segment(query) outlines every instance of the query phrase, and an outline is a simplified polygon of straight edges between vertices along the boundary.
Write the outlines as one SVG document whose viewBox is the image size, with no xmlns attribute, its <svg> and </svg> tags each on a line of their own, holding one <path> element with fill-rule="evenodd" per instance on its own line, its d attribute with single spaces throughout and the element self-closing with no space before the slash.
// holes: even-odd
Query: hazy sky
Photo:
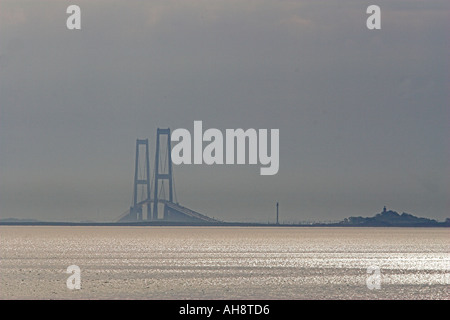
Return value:
<svg viewBox="0 0 450 320">
<path fill-rule="evenodd" d="M 274 221 L 276 200 L 280 202 L 280 219 L 288 221 L 317 220 L 338 220 L 353 215 L 370 216 L 381 211 L 384 205 L 393 210 L 441 220 L 449 216 L 450 200 L 449 96 L 450 2 L 446 0 L 392 0 L 222 1 L 38 1 L 0 0 L 0 217 L 31 218 L 43 220 L 114 220 L 131 205 L 134 169 L 135 138 L 149 138 L 153 155 L 157 127 L 184 128 L 193 131 L 193 120 L 202 120 L 204 128 L 276 128 L 280 129 L 280 170 L 276 176 L 259 176 L 259 165 L 174 165 L 176 192 L 180 203 L 197 211 L 228 221 Z M 81 6 L 81 31 L 66 29 L 66 9 L 71 3 Z M 381 30 L 368 30 L 366 8 L 373 3 L 381 7 Z"/>
</svg>

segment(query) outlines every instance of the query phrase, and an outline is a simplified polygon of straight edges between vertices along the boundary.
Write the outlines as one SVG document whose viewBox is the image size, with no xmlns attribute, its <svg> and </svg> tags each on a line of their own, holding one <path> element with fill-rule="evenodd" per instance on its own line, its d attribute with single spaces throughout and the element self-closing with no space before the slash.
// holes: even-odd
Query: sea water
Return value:
<svg viewBox="0 0 450 320">
<path fill-rule="evenodd" d="M 449 299 L 450 249 L 449 228 L 332 228 L 304 227 L 166 227 L 82 226 L 0 226 L 0 299 L 7 299 Z M 67 268 L 73 265 L 80 267 L 80 289 L 69 289 Z"/>
</svg>

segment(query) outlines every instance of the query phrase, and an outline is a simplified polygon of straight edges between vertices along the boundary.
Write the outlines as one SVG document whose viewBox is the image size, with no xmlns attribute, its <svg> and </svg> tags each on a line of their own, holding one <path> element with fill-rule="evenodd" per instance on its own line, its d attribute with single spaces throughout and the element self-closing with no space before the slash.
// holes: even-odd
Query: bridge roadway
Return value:
<svg viewBox="0 0 450 320">
<path fill-rule="evenodd" d="M 198 221 L 214 223 L 219 223 L 223 221 L 221 221 L 207 216 L 173 202 L 167 201 L 169 200 L 159 199 L 158 202 L 164 204 L 164 219 L 157 219 L 160 221 L 170 221 L 193 222 Z M 133 217 L 132 218 L 130 208 L 120 216 L 116 222 L 140 221 Z M 144 200 L 136 204 L 137 208 L 138 207 L 148 206 L 155 201 L 153 200 Z"/>
</svg>

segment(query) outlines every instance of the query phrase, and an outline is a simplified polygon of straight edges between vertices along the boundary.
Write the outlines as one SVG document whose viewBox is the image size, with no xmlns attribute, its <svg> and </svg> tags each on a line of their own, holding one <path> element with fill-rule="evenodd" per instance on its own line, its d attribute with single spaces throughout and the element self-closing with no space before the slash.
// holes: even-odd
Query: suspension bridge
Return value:
<svg viewBox="0 0 450 320">
<path fill-rule="evenodd" d="M 157 128 L 155 160 L 153 174 L 150 176 L 150 170 L 149 147 L 148 139 L 136 139 L 135 169 L 133 189 L 133 199 L 130 208 L 121 215 L 116 222 L 162 221 L 175 222 L 197 222 L 220 223 L 220 221 L 180 205 L 177 200 L 171 155 L 171 148 L 170 129 L 165 129 Z"/>
</svg>

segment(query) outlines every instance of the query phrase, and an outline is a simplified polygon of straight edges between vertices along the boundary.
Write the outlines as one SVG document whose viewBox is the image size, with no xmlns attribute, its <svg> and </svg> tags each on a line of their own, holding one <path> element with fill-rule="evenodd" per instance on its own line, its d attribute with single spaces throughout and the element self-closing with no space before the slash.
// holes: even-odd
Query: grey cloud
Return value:
<svg viewBox="0 0 450 320">
<path fill-rule="evenodd" d="M 274 211 L 273 204 L 279 200 L 286 220 L 336 220 L 352 215 L 371 215 L 385 205 L 396 210 L 441 219 L 448 216 L 448 194 L 450 187 L 442 173 L 449 171 L 448 126 L 448 24 L 449 4 L 445 1 L 382 1 L 382 30 L 370 31 L 365 28 L 365 8 L 372 3 L 357 1 L 126 1 L 79 1 L 82 12 L 82 31 L 72 32 L 65 28 L 65 3 L 59 1 L 31 2 L 2 0 L 0 13 L 0 216 L 58 220 L 85 220 L 100 212 L 100 219 L 111 220 L 127 209 L 131 201 L 135 138 L 149 137 L 153 148 L 156 127 L 185 128 L 192 131 L 193 120 L 203 120 L 205 128 L 280 128 L 280 173 L 273 177 L 259 177 L 258 166 L 216 167 L 175 167 L 177 191 L 180 201 L 201 212 L 226 220 L 266 221 Z"/>
</svg>

